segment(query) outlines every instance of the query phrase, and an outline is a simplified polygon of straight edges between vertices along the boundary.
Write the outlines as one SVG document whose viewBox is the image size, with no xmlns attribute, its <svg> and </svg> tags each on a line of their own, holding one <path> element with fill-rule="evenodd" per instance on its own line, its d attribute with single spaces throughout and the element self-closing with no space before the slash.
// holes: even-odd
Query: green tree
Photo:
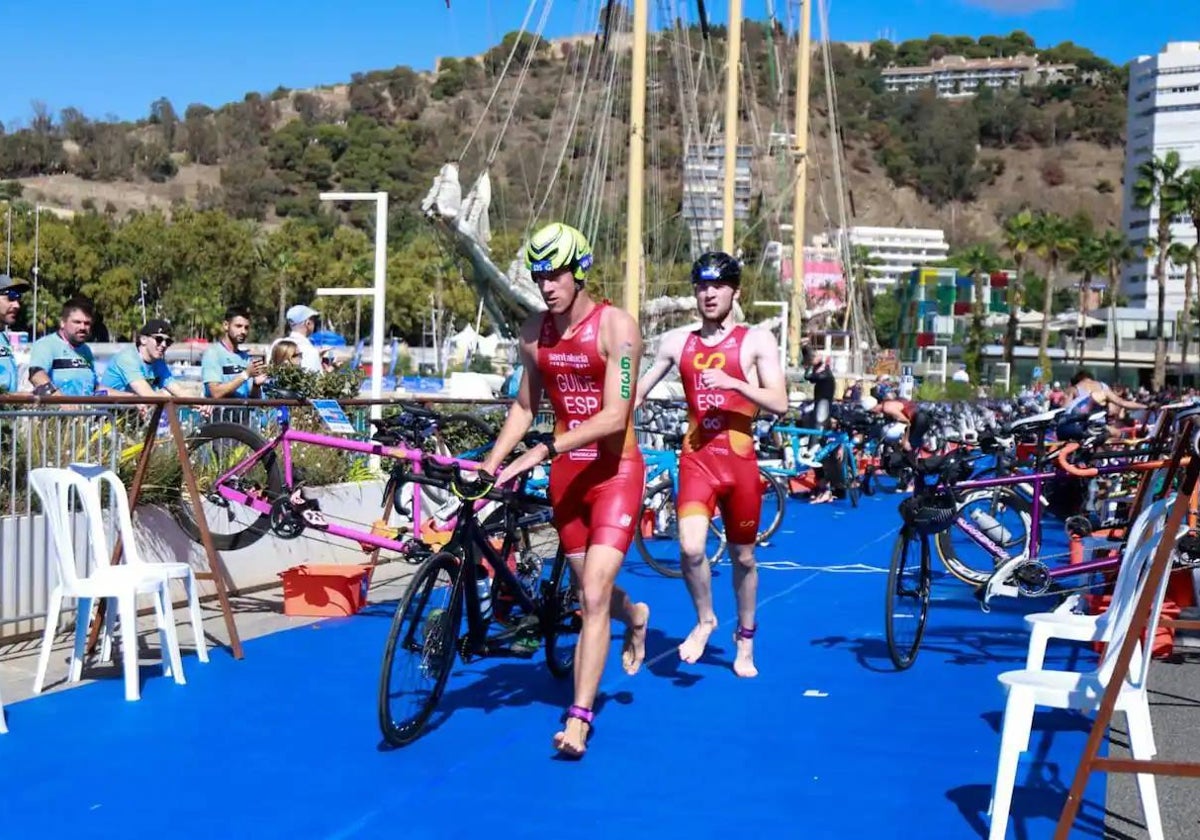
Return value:
<svg viewBox="0 0 1200 840">
<path fill-rule="evenodd" d="M 1086 322 L 1087 314 L 1087 293 L 1091 290 L 1094 277 L 1103 273 L 1107 267 L 1107 256 L 1104 245 L 1100 238 L 1089 234 L 1079 235 L 1079 246 L 1077 252 L 1070 260 L 1069 269 L 1080 274 L 1077 304 L 1081 322 Z M 1076 337 L 1080 365 L 1083 366 L 1086 344 L 1085 333 L 1081 328 Z"/>
<path fill-rule="evenodd" d="M 1124 266 L 1134 258 L 1134 252 L 1129 243 L 1117 231 L 1105 230 L 1099 238 L 1100 251 L 1104 254 L 1108 283 L 1109 307 L 1116 307 L 1116 293 Z M 1114 351 L 1114 378 L 1119 381 L 1121 372 L 1120 341 L 1119 333 L 1115 332 L 1111 337 Z M 1117 323 L 1115 317 L 1110 320 L 1109 328 L 1116 331 Z"/>
<path fill-rule="evenodd" d="M 1133 191 L 1135 207 L 1150 210 L 1152 216 L 1156 216 L 1156 234 L 1153 246 L 1156 255 L 1157 317 L 1154 368 L 1152 384 L 1156 391 L 1165 385 L 1166 368 L 1165 309 L 1168 257 L 1172 239 L 1171 225 L 1187 208 L 1182 177 L 1180 155 L 1176 150 L 1170 150 L 1161 158 L 1156 157 L 1138 164 Z"/>
<path fill-rule="evenodd" d="M 975 383 L 982 382 L 983 366 L 983 351 L 987 336 L 985 326 L 986 311 L 984 297 L 984 277 L 999 268 L 999 259 L 990 245 L 977 245 L 968 249 L 958 257 L 959 266 L 971 276 L 973 283 L 973 298 L 972 317 L 964 357 L 972 379 Z"/>
<path fill-rule="evenodd" d="M 1016 270 L 1008 288 L 1009 316 L 1004 339 L 1004 357 L 1011 370 L 1014 362 L 1014 349 L 1018 333 L 1018 319 L 1020 310 L 1025 302 L 1022 293 L 1023 272 L 1027 256 L 1034 246 L 1036 229 L 1034 216 L 1030 210 L 1023 209 L 1004 220 L 1003 226 L 1003 246 L 1013 258 Z"/>
<path fill-rule="evenodd" d="M 1039 343 L 1039 361 L 1044 377 L 1052 377 L 1048 353 L 1051 313 L 1053 305 L 1053 296 L 1060 266 L 1063 260 L 1074 254 L 1078 248 L 1078 241 L 1073 227 L 1067 220 L 1056 214 L 1044 213 L 1037 217 L 1034 229 L 1034 250 L 1046 261 L 1047 273 L 1043 295 L 1043 312 Z"/>
<path fill-rule="evenodd" d="M 1192 271 L 1193 282 L 1188 284 L 1185 289 L 1185 305 L 1183 314 L 1183 331 L 1181 351 L 1181 370 L 1187 372 L 1187 353 L 1190 336 L 1195 328 L 1195 320 L 1192 314 L 1193 302 L 1198 297 L 1192 292 L 1200 282 L 1200 168 L 1190 168 L 1181 175 L 1183 197 L 1187 213 L 1190 217 L 1196 233 L 1197 252 L 1193 260 Z"/>
</svg>

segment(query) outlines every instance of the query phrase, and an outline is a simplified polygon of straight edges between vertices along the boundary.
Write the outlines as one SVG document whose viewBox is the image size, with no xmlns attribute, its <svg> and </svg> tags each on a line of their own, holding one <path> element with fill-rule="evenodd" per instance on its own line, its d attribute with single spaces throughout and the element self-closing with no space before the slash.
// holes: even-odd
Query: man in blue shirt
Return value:
<svg viewBox="0 0 1200 840">
<path fill-rule="evenodd" d="M 14 325 L 20 310 L 21 295 L 29 291 L 30 285 L 21 282 L 13 281 L 8 275 L 0 274 L 0 393 L 16 393 L 18 389 L 18 370 L 11 342 L 7 333 L 8 329 Z"/>
<path fill-rule="evenodd" d="M 247 351 L 239 348 L 248 336 L 250 324 L 247 310 L 243 307 L 233 306 L 226 311 L 223 323 L 223 336 L 205 350 L 201 360 L 201 374 L 206 396 L 217 399 L 259 397 L 261 385 L 266 381 L 265 367 L 261 359 L 251 359 Z"/>
<path fill-rule="evenodd" d="M 90 299 L 78 295 L 63 304 L 59 330 L 38 340 L 30 347 L 29 378 L 35 395 L 48 395 L 58 392 L 67 396 L 90 396 L 94 394 L 97 382 L 93 356 L 86 342 L 90 335 L 94 312 Z"/>
<path fill-rule="evenodd" d="M 174 341 L 170 335 L 171 325 L 165 320 L 151 319 L 139 331 L 135 338 L 135 344 L 120 351 L 112 358 L 99 384 L 111 392 L 130 393 L 148 397 L 155 396 L 158 391 L 165 391 L 176 396 L 188 396 L 187 392 L 173 377 L 164 359 L 167 350 Z"/>
</svg>

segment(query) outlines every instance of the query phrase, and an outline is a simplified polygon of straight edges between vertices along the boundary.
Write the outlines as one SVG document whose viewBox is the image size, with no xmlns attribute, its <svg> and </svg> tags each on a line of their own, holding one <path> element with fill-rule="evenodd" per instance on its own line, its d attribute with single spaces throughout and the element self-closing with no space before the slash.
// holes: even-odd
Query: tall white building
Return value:
<svg viewBox="0 0 1200 840">
<path fill-rule="evenodd" d="M 851 250 L 857 247 L 865 248 L 871 264 L 866 269 L 872 292 L 876 293 L 894 287 L 898 279 L 920 266 L 945 260 L 950 252 L 942 229 L 928 229 L 855 226 L 845 231 L 839 227 L 830 234 L 819 234 L 813 237 L 812 244 L 819 248 L 840 248 L 842 239 L 847 236 Z"/>
<path fill-rule="evenodd" d="M 691 245 L 693 259 L 706 251 L 720 249 L 723 230 L 724 152 L 724 141 L 718 136 L 713 142 L 689 145 L 684 163 L 682 214 L 691 235 Z M 737 149 L 735 176 L 734 217 L 737 222 L 749 219 L 752 191 L 751 166 L 753 147 L 741 144 Z"/>
<path fill-rule="evenodd" d="M 1172 150 L 1179 152 L 1182 170 L 1200 167 L 1200 42 L 1170 42 L 1158 55 L 1138 57 L 1131 65 L 1128 98 L 1127 143 L 1125 163 L 1122 225 L 1126 238 L 1136 247 L 1155 236 L 1158 219 L 1157 207 L 1143 209 L 1135 206 L 1133 188 L 1137 180 L 1137 166 Z M 1122 291 L 1129 299 L 1130 307 L 1157 309 L 1156 259 L 1150 257 L 1128 264 L 1122 279 Z M 1166 284 L 1166 310 L 1175 311 L 1183 309 L 1185 270 L 1168 264 L 1168 278 Z M 1173 240 L 1189 244 L 1196 243 L 1196 233 L 1191 218 L 1185 215 L 1172 224 Z"/>
</svg>

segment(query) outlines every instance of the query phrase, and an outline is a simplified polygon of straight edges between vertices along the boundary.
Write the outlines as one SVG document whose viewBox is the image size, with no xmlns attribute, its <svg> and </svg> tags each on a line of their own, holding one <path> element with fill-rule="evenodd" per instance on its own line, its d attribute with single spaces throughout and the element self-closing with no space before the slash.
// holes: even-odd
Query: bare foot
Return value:
<svg viewBox="0 0 1200 840">
<path fill-rule="evenodd" d="M 753 638 L 739 638 L 735 633 L 736 655 L 733 670 L 737 676 L 747 678 L 757 677 L 758 672 L 753 659 Z"/>
<path fill-rule="evenodd" d="M 639 603 L 634 605 L 634 623 L 628 625 L 625 632 L 622 659 L 623 668 L 628 675 L 635 675 L 642 665 L 645 655 L 645 645 L 650 609 L 646 603 Z"/>
<path fill-rule="evenodd" d="M 713 619 L 704 621 L 699 621 L 679 647 L 679 654 L 682 661 L 691 664 L 697 662 L 703 654 L 710 636 L 717 625 L 717 619 Z"/>
<path fill-rule="evenodd" d="M 569 758 L 581 758 L 586 751 L 587 736 L 590 731 L 590 726 L 587 722 L 577 718 L 568 718 L 562 731 L 556 733 L 553 740 L 554 747 L 559 754 Z"/>
</svg>

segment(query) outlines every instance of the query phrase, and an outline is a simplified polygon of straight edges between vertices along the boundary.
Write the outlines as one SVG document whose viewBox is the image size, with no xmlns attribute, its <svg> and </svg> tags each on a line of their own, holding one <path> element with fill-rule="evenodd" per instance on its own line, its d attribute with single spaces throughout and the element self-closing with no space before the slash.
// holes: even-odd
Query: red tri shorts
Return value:
<svg viewBox="0 0 1200 840">
<path fill-rule="evenodd" d="M 551 467 L 549 493 L 554 519 L 562 547 L 567 555 L 583 555 L 591 545 L 605 545 L 626 553 L 633 540 L 643 501 L 645 466 L 639 451 L 636 456 L 611 459 L 602 454 L 600 460 L 585 462 L 571 462 L 565 454 L 556 458 Z"/>
<path fill-rule="evenodd" d="M 726 538 L 731 545 L 754 545 L 757 541 L 763 494 L 762 480 L 756 459 L 739 457 L 731 453 L 719 454 L 709 447 L 695 452 L 683 453 L 680 458 L 677 510 L 680 519 L 690 515 L 702 515 L 711 519 L 718 505 L 724 522 Z"/>
</svg>

